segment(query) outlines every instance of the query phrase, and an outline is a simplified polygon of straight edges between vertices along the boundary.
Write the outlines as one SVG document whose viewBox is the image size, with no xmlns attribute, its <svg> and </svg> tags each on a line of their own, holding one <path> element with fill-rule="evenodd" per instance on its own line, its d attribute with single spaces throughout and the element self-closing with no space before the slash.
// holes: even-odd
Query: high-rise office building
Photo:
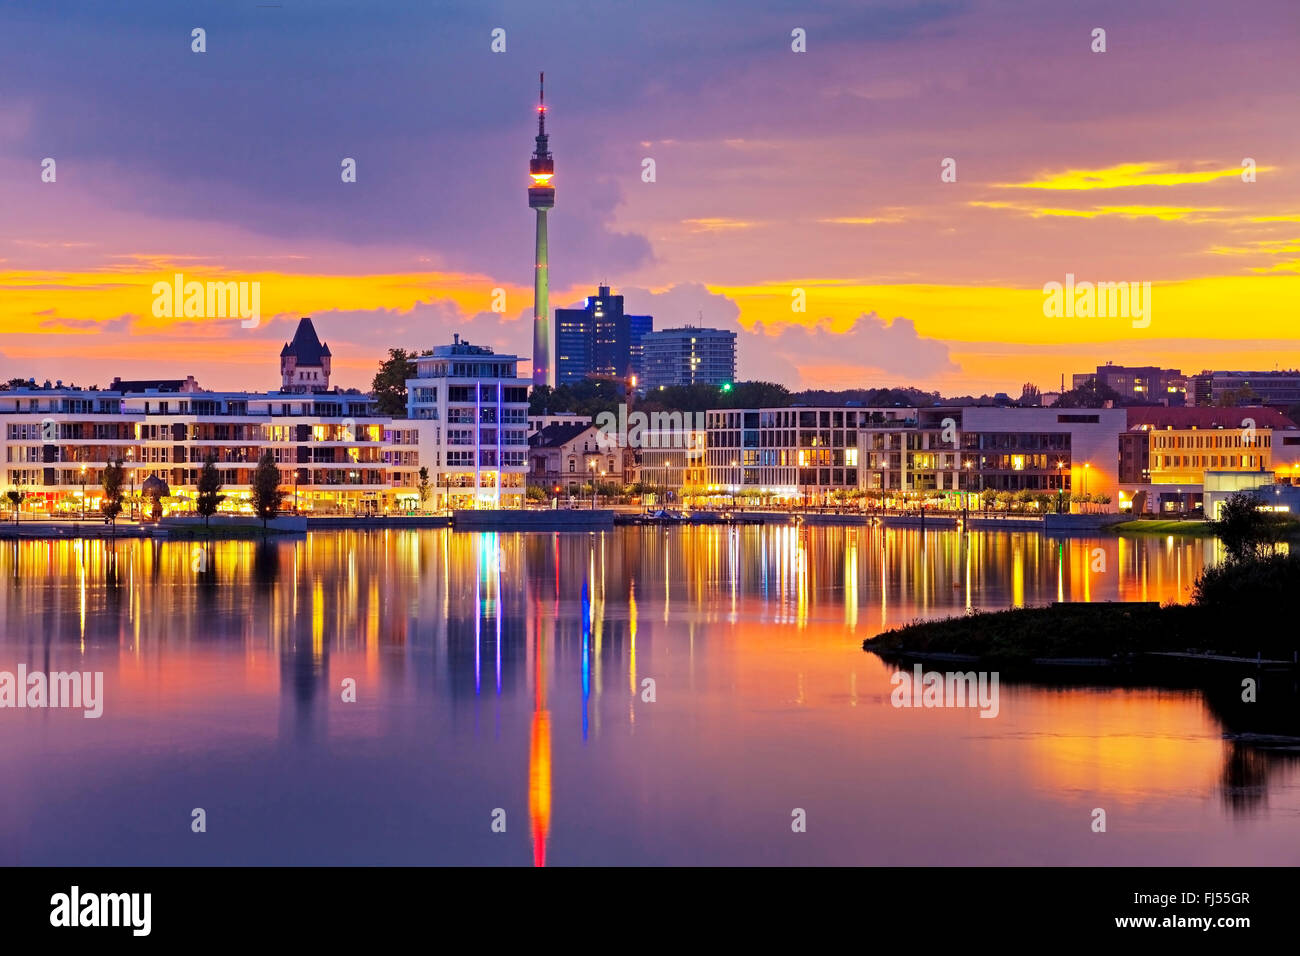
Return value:
<svg viewBox="0 0 1300 956">
<path fill-rule="evenodd" d="M 601 285 L 595 297 L 588 297 L 582 309 L 556 309 L 556 385 L 573 384 L 590 377 L 626 379 L 634 376 L 639 382 L 642 376 L 643 337 L 653 329 L 653 317 L 646 315 L 625 315 L 623 295 L 611 295 L 610 287 Z"/>
<path fill-rule="evenodd" d="M 736 334 L 731 330 L 689 327 L 654 331 L 643 336 L 642 385 L 648 389 L 669 386 L 701 384 L 722 385 L 734 382 L 736 367 Z"/>
</svg>

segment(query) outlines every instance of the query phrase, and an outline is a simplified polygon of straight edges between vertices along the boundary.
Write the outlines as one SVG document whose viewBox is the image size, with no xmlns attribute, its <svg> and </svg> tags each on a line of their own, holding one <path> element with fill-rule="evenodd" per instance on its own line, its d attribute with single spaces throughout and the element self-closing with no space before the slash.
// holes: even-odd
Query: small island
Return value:
<svg viewBox="0 0 1300 956">
<path fill-rule="evenodd" d="M 1284 542 L 1291 527 L 1287 519 L 1262 510 L 1259 499 L 1244 493 L 1230 498 L 1212 529 L 1224 543 L 1228 560 L 1203 570 L 1196 583 L 1191 604 L 1162 606 L 1155 603 L 1055 603 L 1049 606 L 974 613 L 936 621 L 917 621 L 865 640 L 862 647 L 886 659 L 944 660 L 980 662 L 998 666 L 1034 668 L 1061 666 L 1123 667 L 1141 662 L 1169 670 L 1184 663 L 1294 667 L 1300 657 L 1300 640 L 1290 599 L 1300 593 L 1300 551 L 1291 551 Z"/>
</svg>

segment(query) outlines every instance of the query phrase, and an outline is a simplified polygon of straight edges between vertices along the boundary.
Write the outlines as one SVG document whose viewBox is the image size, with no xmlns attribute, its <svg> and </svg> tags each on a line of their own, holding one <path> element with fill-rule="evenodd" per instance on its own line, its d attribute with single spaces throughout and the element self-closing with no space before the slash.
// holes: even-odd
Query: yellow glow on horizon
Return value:
<svg viewBox="0 0 1300 956">
<path fill-rule="evenodd" d="M 1240 166 L 1226 168 L 1195 171 L 1176 171 L 1171 162 L 1133 162 L 1097 169 L 1070 169 L 1055 173 L 1039 173 L 1040 178 L 1026 182 L 992 184 L 1000 188 L 1024 188 L 1058 190 L 1084 190 L 1120 188 L 1136 186 L 1167 186 L 1205 183 L 1224 178 L 1241 176 L 1242 170 Z M 1274 171 L 1277 167 L 1257 166 L 1256 173 Z"/>
</svg>

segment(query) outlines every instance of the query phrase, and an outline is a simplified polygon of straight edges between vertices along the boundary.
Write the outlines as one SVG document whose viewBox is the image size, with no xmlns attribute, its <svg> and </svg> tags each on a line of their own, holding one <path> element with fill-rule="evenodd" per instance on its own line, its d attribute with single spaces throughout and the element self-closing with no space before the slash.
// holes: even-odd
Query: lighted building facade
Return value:
<svg viewBox="0 0 1300 956">
<path fill-rule="evenodd" d="M 528 380 L 517 376 L 518 357 L 464 342 L 457 335 L 453 344 L 438 347 L 416 359 L 417 377 L 407 380 L 408 422 L 418 434 L 418 466 L 427 468 L 432 486 L 431 508 L 514 508 L 523 506 L 528 465 Z"/>
<path fill-rule="evenodd" d="M 638 479 L 640 483 L 663 491 L 674 496 L 686 497 L 707 492 L 708 470 L 706 462 L 707 430 L 688 429 L 644 430 L 640 436 Z"/>
<path fill-rule="evenodd" d="M 267 449 L 279 466 L 286 507 L 317 513 L 376 511 L 397 506 L 401 489 L 385 469 L 385 429 L 390 419 L 377 413 L 372 399 L 357 391 L 320 393 L 176 391 L 151 389 L 140 392 L 61 388 L 21 388 L 0 392 L 4 485 L 25 493 L 24 510 L 30 513 L 68 513 L 98 509 L 104 467 L 119 460 L 136 490 L 151 475 L 169 485 L 168 512 L 192 511 L 200 469 L 211 454 L 224 482 L 222 511 L 250 513 L 252 472 Z"/>
<path fill-rule="evenodd" d="M 1289 476 L 1289 467 L 1300 454 L 1300 433 L 1289 419 L 1272 408 L 1257 407 L 1157 409 L 1127 408 L 1128 432 L 1120 437 L 1122 494 L 1125 508 L 1140 512 L 1192 512 L 1202 509 L 1206 473 L 1272 473 L 1274 468 L 1282 465 L 1282 473 Z M 1281 463 L 1274 460 L 1274 444 L 1282 445 Z"/>
<path fill-rule="evenodd" d="M 902 502 L 946 499 L 952 505 L 981 490 L 1078 493 L 1115 498 L 1118 492 L 1117 437 L 1125 427 L 1124 409 L 1074 410 L 971 406 L 920 408 L 848 408 L 844 407 L 720 410 L 707 413 L 706 454 L 709 490 L 731 494 L 756 495 L 821 504 L 844 498 L 836 492 L 861 491 Z"/>
</svg>

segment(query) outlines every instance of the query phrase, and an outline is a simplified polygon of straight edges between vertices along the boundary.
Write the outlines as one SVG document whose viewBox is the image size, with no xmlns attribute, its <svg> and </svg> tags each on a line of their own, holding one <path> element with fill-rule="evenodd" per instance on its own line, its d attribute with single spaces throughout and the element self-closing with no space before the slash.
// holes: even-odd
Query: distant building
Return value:
<svg viewBox="0 0 1300 956">
<path fill-rule="evenodd" d="M 494 353 L 490 347 L 473 345 L 456 335 L 453 344 L 438 347 L 416 358 L 417 376 L 407 380 L 408 421 L 414 424 L 419 438 L 418 463 L 429 471 L 433 495 L 427 507 L 463 509 L 523 507 L 527 467 L 528 379 L 517 377 L 518 356 Z"/>
<path fill-rule="evenodd" d="M 302 317 L 292 340 L 285 344 L 281 352 L 282 392 L 295 393 L 329 392 L 331 354 L 327 344 L 323 344 L 318 337 L 310 317 Z"/>
<path fill-rule="evenodd" d="M 639 381 L 646 390 L 668 386 L 686 386 L 698 384 L 719 385 L 733 383 L 736 371 L 736 334 L 732 330 L 687 327 L 649 332 L 642 337 L 643 357 L 643 374 Z"/>
<path fill-rule="evenodd" d="M 1176 369 L 1164 369 L 1152 366 L 1140 367 L 1118 366 L 1108 363 L 1097 367 L 1095 373 L 1082 373 L 1073 375 L 1073 387 L 1077 389 L 1084 386 L 1090 379 L 1094 379 L 1119 394 L 1124 403 L 1141 403 L 1180 406 L 1186 403 L 1188 381 L 1181 371 Z"/>
<path fill-rule="evenodd" d="M 628 315 L 624 313 L 623 295 L 611 295 L 610 287 L 601 285 L 595 297 L 588 297 L 582 309 L 556 309 L 556 385 L 576 384 L 592 376 L 622 379 L 634 376 L 639 380 L 643 377 L 642 358 L 642 337 L 653 329 L 653 317 L 646 315 Z"/>
<path fill-rule="evenodd" d="M 1223 404 L 1225 396 L 1237 405 L 1268 405 L 1284 409 L 1300 403 L 1300 371 L 1204 371 L 1189 378 L 1189 390 L 1196 406 L 1213 406 Z"/>
</svg>

